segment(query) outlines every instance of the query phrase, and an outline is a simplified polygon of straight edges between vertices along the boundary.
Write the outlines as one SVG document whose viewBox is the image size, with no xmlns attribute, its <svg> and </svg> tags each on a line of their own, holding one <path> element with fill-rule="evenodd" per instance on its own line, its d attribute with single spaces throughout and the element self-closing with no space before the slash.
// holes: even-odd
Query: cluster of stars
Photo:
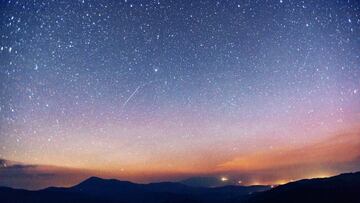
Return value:
<svg viewBox="0 0 360 203">
<path fill-rule="evenodd" d="M 282 0 L 274 2 L 240 1 L 164 1 L 160 0 L 152 1 L 22 1 L 10 0 L 1 4 L 0 62 L 0 157 L 49 164 L 56 164 L 54 157 L 59 156 L 67 165 L 86 167 L 117 162 L 123 169 L 131 165 L 146 166 L 166 160 L 170 168 L 187 164 L 187 160 L 180 158 L 194 153 L 189 162 L 200 161 L 207 150 L 213 150 L 229 156 L 279 145 L 283 143 L 303 144 L 324 136 L 325 132 L 341 130 L 357 120 L 360 110 L 360 41 L 360 4 L 356 1 L 302 1 Z M 222 155 L 212 157 L 214 164 L 222 160 Z M 79 154 L 78 160 L 74 162 L 69 154 Z M 111 157 L 105 160 L 99 157 L 106 157 L 111 152 Z M 170 158 L 178 156 L 179 162 Z M 88 154 L 97 154 L 89 159 Z M 220 181 L 227 181 L 225 176 Z"/>
</svg>

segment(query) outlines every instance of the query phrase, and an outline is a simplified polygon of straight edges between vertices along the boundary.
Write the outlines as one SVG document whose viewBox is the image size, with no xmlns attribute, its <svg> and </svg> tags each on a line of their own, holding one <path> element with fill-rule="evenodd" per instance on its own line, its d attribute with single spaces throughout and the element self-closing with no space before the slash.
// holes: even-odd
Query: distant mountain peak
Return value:
<svg viewBox="0 0 360 203">
<path fill-rule="evenodd" d="M 92 176 L 88 178 L 83 181 L 83 182 L 88 181 L 100 181 L 107 180 L 99 177 L 93 176 Z"/>
<path fill-rule="evenodd" d="M 116 179 L 106 179 L 94 176 L 91 177 L 90 177 L 81 182 L 80 184 L 83 183 L 107 183 L 105 182 L 110 183 L 110 182 L 115 183 L 113 182 L 121 183 L 125 183 L 136 184 L 129 181 L 124 181 Z"/>
</svg>

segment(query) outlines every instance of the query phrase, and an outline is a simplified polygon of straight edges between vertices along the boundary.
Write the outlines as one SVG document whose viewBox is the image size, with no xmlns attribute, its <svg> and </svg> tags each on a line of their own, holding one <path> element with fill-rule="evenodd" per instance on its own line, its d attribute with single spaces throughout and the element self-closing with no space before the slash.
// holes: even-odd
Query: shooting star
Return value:
<svg viewBox="0 0 360 203">
<path fill-rule="evenodd" d="M 127 99 L 123 104 L 122 107 L 124 109 L 128 103 L 130 101 L 131 101 L 132 98 L 136 95 L 139 90 L 147 85 L 152 83 L 156 81 L 151 81 L 149 82 L 138 86 Z"/>
<path fill-rule="evenodd" d="M 127 99 L 123 104 L 123 109 L 131 99 L 138 91 L 142 86 L 140 86 L 142 85 L 138 86 L 135 90 Z"/>
</svg>

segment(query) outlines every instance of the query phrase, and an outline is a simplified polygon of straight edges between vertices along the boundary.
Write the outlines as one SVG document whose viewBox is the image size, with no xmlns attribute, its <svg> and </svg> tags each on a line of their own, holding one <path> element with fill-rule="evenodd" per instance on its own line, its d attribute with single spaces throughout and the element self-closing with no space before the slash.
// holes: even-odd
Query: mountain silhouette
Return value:
<svg viewBox="0 0 360 203">
<path fill-rule="evenodd" d="M 53 202 L 57 203 L 70 202 L 75 202 L 80 203 L 91 202 L 148 203 L 182 202 L 191 203 L 210 203 L 217 202 L 222 203 L 242 202 L 246 203 L 285 202 L 332 202 L 337 203 L 348 202 L 355 203 L 360 202 L 359 194 L 360 188 L 360 172 L 354 173 L 344 174 L 328 178 L 303 180 L 298 181 L 279 186 L 272 189 L 268 186 L 233 186 L 215 187 L 211 188 L 207 187 L 196 187 L 188 186 L 182 183 L 174 182 L 165 182 L 144 184 L 140 184 L 112 179 L 104 179 L 96 177 L 92 177 L 87 179 L 75 186 L 66 188 L 62 187 L 52 187 L 36 191 L 31 191 L 4 187 L 0 187 L 0 202 L 4 203 L 23 202 L 27 203 L 40 202 Z"/>
<path fill-rule="evenodd" d="M 70 188 L 49 188 L 45 191 L 69 193 L 92 196 L 99 198 L 103 197 L 112 200 L 127 202 L 184 202 L 182 201 L 191 202 L 217 202 L 232 199 L 241 199 L 241 197 L 253 192 L 265 191 L 270 188 L 267 186 L 231 186 L 214 188 L 194 187 L 187 186 L 181 183 L 173 182 L 166 182 L 143 184 L 138 184 L 127 181 L 121 181 L 113 179 L 108 179 L 108 180 L 95 177 L 92 177 Z"/>
<path fill-rule="evenodd" d="M 77 185 L 68 188 L 56 187 L 50 187 L 43 190 L 34 191 L 6 188 L 0 188 L 0 192 L 1 202 L 59 202 L 115 202 L 138 203 L 187 202 L 191 203 L 212 202 L 226 202 L 241 199 L 253 192 L 258 192 L 267 190 L 271 187 L 265 186 L 230 186 L 214 188 L 198 187 L 192 187 L 181 183 L 173 182 L 166 182 L 143 184 L 138 184 L 127 181 L 123 181 L 112 179 L 104 179 L 96 177 L 90 177 Z"/>
<path fill-rule="evenodd" d="M 329 178 L 324 178 L 306 179 L 294 182 L 279 186 L 271 190 L 257 194 L 257 195 L 252 197 L 248 202 L 255 203 L 260 203 L 264 202 L 269 203 L 294 203 L 315 202 L 338 203 L 360 203 L 360 171 L 355 173 L 349 173 L 331 177 Z"/>
</svg>

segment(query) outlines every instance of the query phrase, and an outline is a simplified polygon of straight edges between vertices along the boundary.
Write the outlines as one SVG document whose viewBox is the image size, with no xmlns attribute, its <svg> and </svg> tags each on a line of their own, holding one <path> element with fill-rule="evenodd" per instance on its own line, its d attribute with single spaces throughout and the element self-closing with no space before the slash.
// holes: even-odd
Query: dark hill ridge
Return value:
<svg viewBox="0 0 360 203">
<path fill-rule="evenodd" d="M 214 188 L 196 187 L 187 186 L 181 183 L 173 182 L 166 182 L 143 184 L 138 184 L 127 181 L 121 181 L 113 179 L 108 179 L 108 180 L 95 177 L 92 177 L 70 188 L 53 188 L 47 191 L 58 191 L 85 194 L 97 197 L 105 197 L 114 200 L 119 200 L 127 202 L 164 202 L 178 200 L 186 200 L 188 202 L 217 202 L 232 199 L 240 199 L 244 196 L 250 193 L 264 191 L 270 188 L 267 186 L 230 186 Z"/>
<path fill-rule="evenodd" d="M 146 203 L 179 202 L 186 202 L 190 203 L 194 202 L 227 202 L 244 198 L 250 193 L 268 190 L 271 187 L 265 186 L 230 186 L 214 188 L 198 187 L 192 187 L 181 183 L 173 182 L 166 182 L 143 184 L 138 184 L 127 181 L 123 181 L 112 179 L 103 179 L 95 177 L 90 177 L 77 185 L 68 188 L 54 187 L 50 187 L 43 190 L 35 191 L 20 190 L 8 188 L 0 188 L 0 196 L 3 197 L 0 202 L 86 202 L 109 202 Z"/>
<path fill-rule="evenodd" d="M 249 202 L 253 202 L 282 203 L 294 202 L 292 203 L 315 202 L 338 203 L 360 203 L 360 171 L 355 173 L 351 173 L 343 174 L 336 176 L 325 178 L 306 179 L 294 182 L 279 186 L 271 190 L 257 194 L 257 195 L 252 197 Z"/>
<path fill-rule="evenodd" d="M 95 202 L 152 203 L 173 202 L 201 203 L 210 202 L 228 202 L 226 203 L 237 202 L 255 203 L 266 202 L 336 202 L 342 203 L 345 202 L 355 203 L 360 202 L 360 172 L 339 175 L 329 178 L 302 180 L 286 184 L 269 190 L 269 186 L 228 186 L 211 188 L 201 187 L 191 187 L 181 183 L 171 182 L 167 182 L 143 184 L 138 184 L 127 181 L 121 181 L 113 179 L 104 179 L 92 177 L 72 187 L 64 188 L 51 187 L 43 190 L 35 191 L 31 191 L 7 188 L 4 187 L 0 188 L 0 203 L 17 202 L 53 202 L 57 203 L 68 202 L 78 202 L 76 203 Z"/>
</svg>

